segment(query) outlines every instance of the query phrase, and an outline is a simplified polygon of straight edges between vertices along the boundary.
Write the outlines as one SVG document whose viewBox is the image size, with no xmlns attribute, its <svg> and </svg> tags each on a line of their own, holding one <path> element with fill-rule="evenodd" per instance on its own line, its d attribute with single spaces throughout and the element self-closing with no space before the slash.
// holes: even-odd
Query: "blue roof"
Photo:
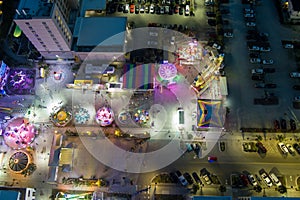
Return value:
<svg viewBox="0 0 300 200">
<path fill-rule="evenodd" d="M 19 192 L 15 191 L 7 190 L 0 190 L 0 199 L 14 200 L 18 200 L 19 198 L 18 199 L 19 195 Z"/>
<path fill-rule="evenodd" d="M 230 196 L 195 196 L 194 195 L 193 200 L 232 200 L 232 197 Z"/>
<path fill-rule="evenodd" d="M 124 46 L 127 17 L 88 17 L 86 18 L 78 18 L 76 24 L 74 35 L 78 37 L 77 46 L 87 46 L 92 47 L 97 46 L 102 43 L 101 45 L 106 46 Z M 101 42 L 105 41 L 105 45 Z"/>
</svg>

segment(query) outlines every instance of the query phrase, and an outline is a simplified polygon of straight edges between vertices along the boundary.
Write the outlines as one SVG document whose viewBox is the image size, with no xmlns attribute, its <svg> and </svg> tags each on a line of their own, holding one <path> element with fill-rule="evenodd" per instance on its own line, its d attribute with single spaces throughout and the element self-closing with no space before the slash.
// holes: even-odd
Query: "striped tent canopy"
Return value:
<svg viewBox="0 0 300 200">
<path fill-rule="evenodd" d="M 123 88 L 132 89 L 139 89 L 144 90 L 153 89 L 153 80 L 155 77 L 155 65 L 153 64 L 146 64 L 140 65 L 128 64 L 124 66 L 123 83 Z"/>
<path fill-rule="evenodd" d="M 224 123 L 224 113 L 222 107 L 222 101 L 220 100 L 211 100 L 199 99 L 197 109 L 198 107 L 197 114 L 197 126 L 200 127 L 206 128 L 211 127 L 219 127 L 219 128 L 223 127 Z"/>
</svg>

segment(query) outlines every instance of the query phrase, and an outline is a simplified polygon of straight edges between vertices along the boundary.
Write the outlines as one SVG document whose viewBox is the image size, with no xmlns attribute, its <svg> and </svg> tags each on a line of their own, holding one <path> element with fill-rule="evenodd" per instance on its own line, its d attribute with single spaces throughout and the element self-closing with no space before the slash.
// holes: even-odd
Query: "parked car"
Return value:
<svg viewBox="0 0 300 200">
<path fill-rule="evenodd" d="M 300 90 L 300 85 L 293 85 L 293 89 L 298 90 Z"/>
<path fill-rule="evenodd" d="M 300 145 L 298 143 L 294 143 L 293 146 L 295 150 L 296 150 L 299 155 L 300 153 Z"/>
<path fill-rule="evenodd" d="M 299 102 L 300 100 L 300 96 L 296 96 L 295 98 L 294 96 L 294 101 L 295 101 Z"/>
<path fill-rule="evenodd" d="M 126 13 L 128 13 L 130 9 L 129 6 L 129 4 L 125 4 L 123 12 Z"/>
<path fill-rule="evenodd" d="M 261 142 L 257 142 L 256 145 L 258 148 L 258 152 L 261 153 L 267 153 L 267 149 L 265 148 Z"/>
<path fill-rule="evenodd" d="M 186 173 L 183 174 L 183 175 L 189 184 L 192 185 L 194 182 L 190 174 L 186 172 Z"/>
<path fill-rule="evenodd" d="M 229 32 L 225 32 L 224 35 L 224 37 L 231 38 L 233 37 L 233 33 Z"/>
<path fill-rule="evenodd" d="M 256 25 L 256 23 L 252 22 L 246 22 L 246 26 L 251 27 L 255 27 Z"/>
<path fill-rule="evenodd" d="M 150 31 L 149 34 L 150 36 L 157 37 L 159 35 L 157 34 L 159 33 Z"/>
<path fill-rule="evenodd" d="M 292 44 L 286 44 L 285 43 L 284 48 L 293 49 L 294 47 L 294 45 Z"/>
<path fill-rule="evenodd" d="M 300 78 L 300 73 L 298 72 L 291 72 L 290 75 L 291 78 Z"/>
<path fill-rule="evenodd" d="M 295 131 L 296 129 L 296 125 L 295 120 L 291 119 L 290 120 L 290 126 L 292 131 Z"/>
<path fill-rule="evenodd" d="M 266 84 L 263 82 L 259 83 L 255 83 L 254 86 L 256 88 L 275 88 L 278 86 L 275 84 L 270 83 Z"/>
<path fill-rule="evenodd" d="M 270 47 L 260 47 L 260 51 L 268 52 L 272 50 L 271 49 Z"/>
<path fill-rule="evenodd" d="M 255 178 L 252 174 L 248 174 L 248 179 L 251 185 L 256 186 L 258 184 Z"/>
<path fill-rule="evenodd" d="M 288 149 L 285 145 L 285 144 L 281 142 L 277 144 L 279 145 L 278 146 L 282 153 L 284 154 L 288 154 L 289 153 Z"/>
<path fill-rule="evenodd" d="M 274 73 L 276 71 L 275 68 L 263 68 L 263 71 L 266 73 Z"/>
<path fill-rule="evenodd" d="M 225 142 L 219 142 L 219 149 L 221 152 L 225 151 Z"/>
<path fill-rule="evenodd" d="M 274 127 L 276 130 L 280 129 L 280 125 L 278 120 L 274 120 Z"/>
<path fill-rule="evenodd" d="M 256 69 L 252 69 L 251 72 L 253 74 L 264 74 L 264 69 L 260 68 L 254 68 Z"/>
<path fill-rule="evenodd" d="M 206 12 L 206 15 L 209 17 L 216 17 L 216 14 L 213 12 Z"/>
<path fill-rule="evenodd" d="M 155 10 L 154 9 L 154 5 L 152 3 L 149 8 L 149 12 L 152 14 L 154 14 Z"/>
<path fill-rule="evenodd" d="M 253 13 L 246 13 L 245 12 L 244 17 L 255 17 L 255 14 Z"/>
<path fill-rule="evenodd" d="M 171 179 L 172 182 L 177 183 L 179 182 L 178 176 L 173 172 L 172 172 L 170 173 L 169 174 L 169 175 Z"/>
<path fill-rule="evenodd" d="M 288 143 L 287 142 L 286 146 L 288 150 L 291 155 L 295 155 L 296 153 L 296 152 L 292 145 Z"/>
<path fill-rule="evenodd" d="M 139 14 L 139 5 L 137 5 L 139 4 L 135 5 L 135 14 Z"/>
<path fill-rule="evenodd" d="M 240 179 L 242 180 L 243 186 L 247 186 L 248 184 L 248 179 L 246 175 L 242 174 L 240 174 Z"/>
<path fill-rule="evenodd" d="M 268 187 L 271 187 L 273 185 L 271 180 L 266 172 L 262 169 L 259 171 L 260 175 Z"/>
<path fill-rule="evenodd" d="M 281 129 L 286 130 L 287 128 L 286 120 L 285 119 L 281 119 L 280 121 L 281 127 Z"/>
<path fill-rule="evenodd" d="M 263 59 L 262 62 L 262 64 L 269 65 L 273 64 L 275 62 L 271 59 L 267 59 L 269 60 Z"/>
<path fill-rule="evenodd" d="M 250 63 L 255 64 L 261 63 L 261 59 L 259 58 L 250 58 Z"/>
<path fill-rule="evenodd" d="M 140 13 L 144 13 L 145 11 L 145 6 L 143 5 L 141 5 L 140 9 Z"/>
<path fill-rule="evenodd" d="M 178 179 L 181 184 L 181 185 L 186 186 L 188 185 L 188 182 L 187 181 L 180 171 L 176 171 L 175 173 L 178 178 Z"/>
<path fill-rule="evenodd" d="M 220 50 L 221 49 L 221 45 L 220 45 L 216 43 L 215 42 L 212 46 L 212 48 Z"/>
<path fill-rule="evenodd" d="M 132 4 L 130 6 L 130 13 L 134 13 L 135 11 L 135 6 L 136 5 Z"/>
<path fill-rule="evenodd" d="M 216 26 L 217 24 L 215 19 L 208 19 L 208 24 L 211 26 Z"/>
<path fill-rule="evenodd" d="M 261 49 L 257 46 L 252 46 L 247 48 L 251 51 L 259 51 Z"/>
<path fill-rule="evenodd" d="M 275 185 L 278 186 L 278 187 L 282 185 L 282 184 L 274 173 L 270 173 L 270 177 Z"/>
<path fill-rule="evenodd" d="M 252 74 L 252 78 L 251 76 L 252 80 L 258 81 L 260 81 L 264 80 L 264 74 Z"/>
<path fill-rule="evenodd" d="M 203 184 L 200 178 L 196 172 L 193 172 L 192 175 L 195 181 L 200 184 L 202 185 Z"/>
<path fill-rule="evenodd" d="M 210 173 L 206 170 L 208 169 L 204 168 L 200 170 L 200 174 L 205 181 L 207 185 L 208 183 L 208 185 L 212 184 L 212 179 L 211 181 Z"/>
</svg>

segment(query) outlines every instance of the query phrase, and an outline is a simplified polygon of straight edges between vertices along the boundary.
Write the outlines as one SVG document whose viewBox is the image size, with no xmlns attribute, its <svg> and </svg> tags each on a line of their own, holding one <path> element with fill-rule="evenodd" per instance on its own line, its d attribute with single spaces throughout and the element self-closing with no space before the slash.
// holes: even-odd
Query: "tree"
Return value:
<svg viewBox="0 0 300 200">
<path fill-rule="evenodd" d="M 201 187 L 197 184 L 193 184 L 192 191 L 193 194 L 196 194 L 197 192 L 200 188 Z"/>
<path fill-rule="evenodd" d="M 227 192 L 225 191 L 227 190 L 225 185 L 220 185 L 219 190 L 221 193 Z"/>
<path fill-rule="evenodd" d="M 282 194 L 286 193 L 287 192 L 287 188 L 284 186 L 282 185 L 278 187 L 278 191 Z"/>
<path fill-rule="evenodd" d="M 258 193 L 260 193 L 262 191 L 262 187 L 258 185 L 257 184 L 254 188 L 254 190 Z"/>
</svg>

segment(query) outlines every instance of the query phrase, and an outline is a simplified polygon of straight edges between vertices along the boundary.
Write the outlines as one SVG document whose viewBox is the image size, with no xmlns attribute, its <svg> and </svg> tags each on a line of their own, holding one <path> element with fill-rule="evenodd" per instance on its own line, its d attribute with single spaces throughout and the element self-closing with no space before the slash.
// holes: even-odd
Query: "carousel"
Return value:
<svg viewBox="0 0 300 200">
<path fill-rule="evenodd" d="M 52 113 L 51 112 L 50 119 L 55 126 L 62 127 L 66 126 L 72 119 L 72 115 L 70 110 L 65 107 L 61 107 L 57 109 Z"/>
<path fill-rule="evenodd" d="M 86 124 L 90 118 L 90 115 L 87 109 L 85 108 L 80 107 L 76 109 L 74 113 L 74 115 L 75 123 L 80 124 Z"/>
<path fill-rule="evenodd" d="M 3 134 L 5 143 L 10 147 L 14 149 L 23 149 L 27 147 L 34 139 L 36 135 L 38 133 L 37 129 L 33 125 L 29 123 L 28 119 L 24 118 L 16 118 L 11 121 L 7 126 Z"/>
<path fill-rule="evenodd" d="M 96 122 L 102 126 L 107 126 L 111 125 L 114 120 L 114 114 L 111 108 L 106 106 L 102 106 L 104 107 L 99 108 L 96 113 Z"/>
<path fill-rule="evenodd" d="M 21 173 L 27 169 L 29 165 L 31 160 L 30 155 L 29 156 L 26 152 L 20 151 L 16 151 L 9 159 L 9 167 L 13 172 L 17 173 Z"/>
</svg>

